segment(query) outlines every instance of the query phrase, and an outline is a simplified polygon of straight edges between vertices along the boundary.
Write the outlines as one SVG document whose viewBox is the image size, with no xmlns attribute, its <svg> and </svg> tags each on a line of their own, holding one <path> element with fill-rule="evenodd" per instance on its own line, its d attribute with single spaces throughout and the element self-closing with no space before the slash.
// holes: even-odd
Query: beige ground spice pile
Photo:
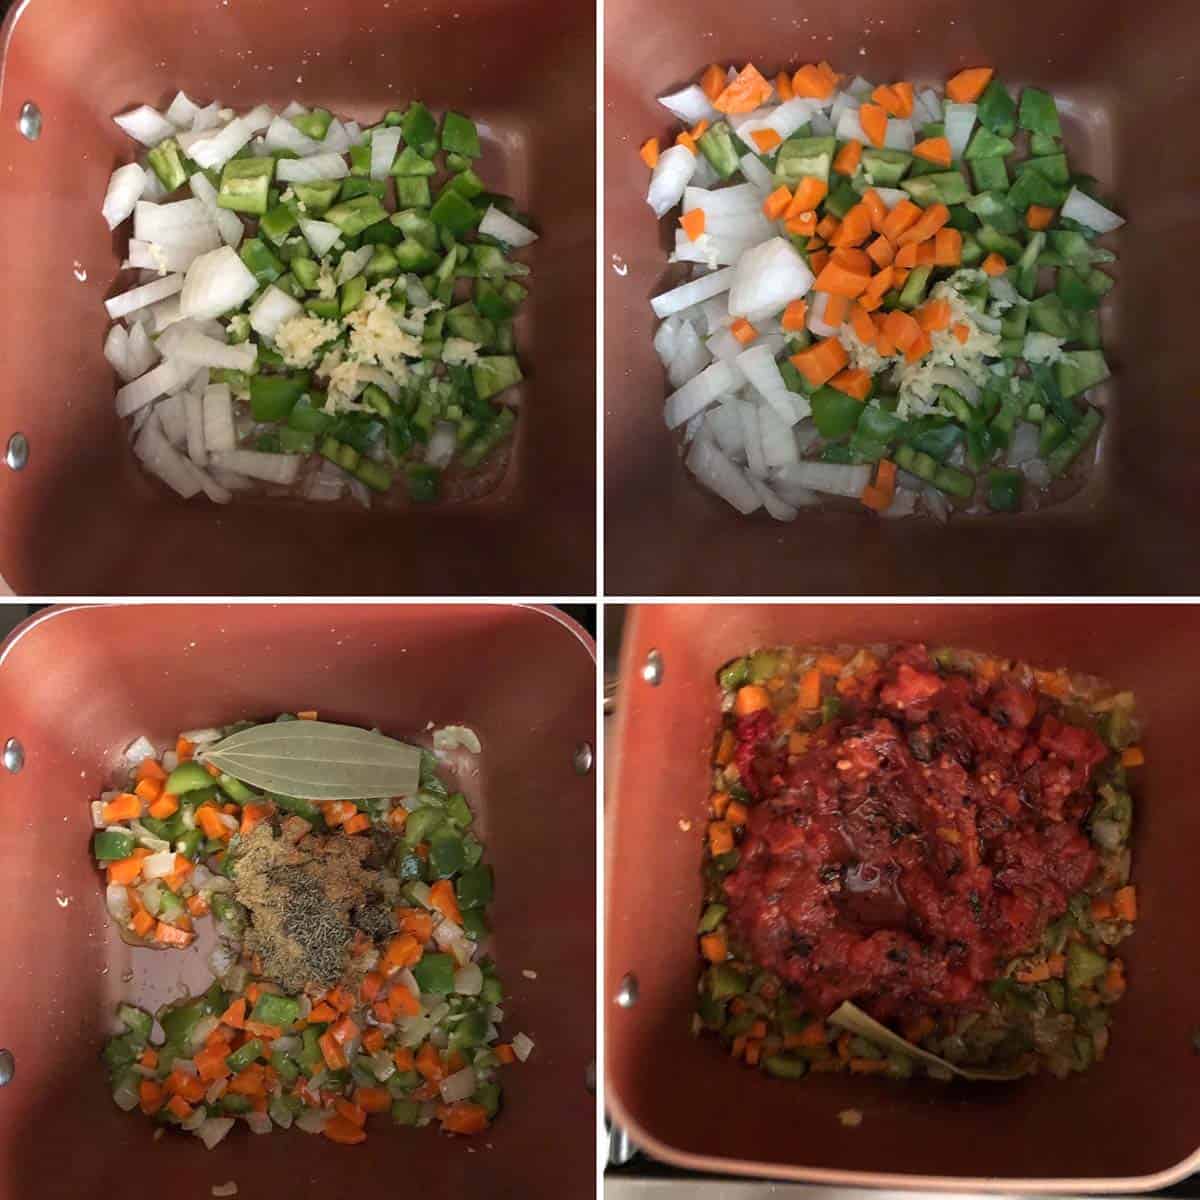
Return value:
<svg viewBox="0 0 1200 1200">
<path fill-rule="evenodd" d="M 362 861 L 370 846 L 366 839 L 341 835 L 305 837 L 299 844 L 275 837 L 268 822 L 256 827 L 237 848 L 234 874 L 236 899 L 250 911 L 250 922 L 244 942 L 246 953 L 260 956 L 263 975 L 293 995 L 307 989 L 324 990 L 350 978 L 350 949 L 355 935 L 350 914 L 380 892 L 380 874 L 364 867 Z"/>
</svg>

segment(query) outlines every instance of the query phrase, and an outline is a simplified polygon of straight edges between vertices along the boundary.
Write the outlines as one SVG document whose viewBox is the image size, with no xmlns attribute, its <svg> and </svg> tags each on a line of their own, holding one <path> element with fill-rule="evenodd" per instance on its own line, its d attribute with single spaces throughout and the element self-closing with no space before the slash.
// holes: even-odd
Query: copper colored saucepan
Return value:
<svg viewBox="0 0 1200 1200">
<path fill-rule="evenodd" d="M 773 0 L 704 0 L 656 6 L 651 17 L 641 0 L 606 0 L 605 238 L 606 591 L 620 595 L 723 594 L 730 579 L 751 594 L 1190 594 L 1200 589 L 1200 561 L 1191 552 L 1200 414 L 1194 402 L 1194 337 L 1181 307 L 1162 300 L 1182 287 L 1200 226 L 1193 195 L 1200 172 L 1200 138 L 1169 136 L 1173 114 L 1200 106 L 1200 77 L 1194 68 L 1200 12 L 1193 0 L 1161 0 L 1145 6 L 1107 6 L 1102 21 L 1092 0 L 1017 0 L 1005 4 L 952 0 L 817 0 L 793 6 Z M 939 84 L 962 66 L 988 64 L 1009 84 L 1049 87 L 1060 100 L 1066 143 L 1074 169 L 1092 173 L 1129 222 L 1116 237 L 1118 286 L 1109 296 L 1101 320 L 1114 380 L 1095 394 L 1109 410 L 1097 465 L 1088 487 L 1067 505 L 1029 516 L 956 518 L 945 528 L 932 521 L 879 521 L 866 513 L 804 511 L 791 525 L 740 515 L 694 483 L 677 457 L 677 438 L 662 423 L 662 400 L 670 389 L 651 342 L 656 323 L 647 302 L 683 270 L 665 267 L 669 230 L 644 203 L 648 174 L 636 151 L 648 136 L 672 139 L 679 125 L 655 99 L 695 80 L 706 65 L 754 62 L 766 73 L 820 59 L 875 82 L 906 79 Z"/>
<path fill-rule="evenodd" d="M 1200 1062 L 1192 1044 L 1200 1022 L 1199 876 L 1194 862 L 1200 824 L 1192 762 L 1196 740 L 1195 680 L 1200 666 L 1200 611 L 1197 607 L 852 605 L 644 606 L 633 612 L 624 636 L 614 758 L 608 769 L 605 998 L 607 1104 L 634 1141 L 660 1160 L 699 1170 L 854 1185 L 1008 1191 L 1121 1191 L 1165 1186 L 1200 1167 Z M 718 720 L 717 667 L 751 648 L 788 642 L 823 644 L 915 640 L 984 650 L 1048 666 L 1067 665 L 1134 689 L 1146 726 L 1147 764 L 1135 781 L 1134 873 L 1143 904 L 1136 934 L 1121 948 L 1129 967 L 1130 990 L 1115 1012 L 1110 1053 L 1102 1064 L 1062 1082 L 1044 1076 L 1013 1084 L 906 1082 L 824 1075 L 797 1082 L 774 1080 L 731 1060 L 713 1039 L 694 1039 L 689 1031 L 699 967 L 695 931 L 701 900 L 700 868 L 712 739 Z M 837 1115 L 848 1108 L 863 1113 L 858 1128 L 843 1127 Z"/>
<path fill-rule="evenodd" d="M 20 626 L 0 648 L 0 742 L 6 745 L 0 777 L 0 963 L 0 1046 L 11 1054 L 15 1072 L 0 1092 L 0 1199 L 106 1200 L 127 1195 L 207 1199 L 211 1185 L 235 1181 L 243 1198 L 369 1196 L 585 1197 L 592 1194 L 595 1116 L 586 1078 L 594 1053 L 594 785 L 578 747 L 595 741 L 594 668 L 592 640 L 559 612 L 524 606 L 182 606 L 52 608 Z M 147 1120 L 114 1107 L 99 1054 L 120 998 L 153 1007 L 210 981 L 202 947 L 171 953 L 129 947 L 118 937 L 105 912 L 102 878 L 90 856 L 90 807 L 130 740 L 144 732 L 161 746 L 182 729 L 310 707 L 329 719 L 378 726 L 397 736 L 422 734 L 428 721 L 471 725 L 483 742 L 477 773 L 457 776 L 479 819 L 496 880 L 490 948 L 506 986 L 506 1030 L 528 1032 L 536 1046 L 528 1062 L 505 1073 L 505 1107 L 487 1134 L 471 1143 L 436 1132 L 381 1126 L 352 1149 L 294 1132 L 255 1137 L 239 1129 L 211 1153 L 196 1139 L 169 1133 L 156 1141 Z M 23 748 L 24 766 L 15 773 L 11 738 Z"/>
<path fill-rule="evenodd" d="M 16 0 L 0 34 L 0 283 L 5 353 L 0 382 L 0 460 L 18 433 L 29 451 L 20 470 L 0 463 L 0 573 L 19 595 L 587 594 L 593 590 L 595 478 L 594 375 L 595 20 L 592 6 L 544 0 L 349 0 L 298 5 L 280 0 Z M 178 499 L 139 469 L 113 409 L 114 374 L 101 353 L 107 322 L 102 302 L 115 288 L 129 230 L 110 234 L 99 212 L 110 172 L 138 150 L 110 118 L 138 104 L 166 105 L 180 88 L 204 104 L 214 97 L 242 111 L 264 101 L 278 109 L 294 98 L 373 124 L 387 110 L 419 97 L 435 109 L 456 108 L 479 119 L 484 141 L 483 178 L 535 216 L 543 238 L 526 254 L 534 274 L 518 332 L 525 373 L 514 458 L 499 489 L 476 502 L 406 512 L 242 498 L 226 508 Z"/>
</svg>

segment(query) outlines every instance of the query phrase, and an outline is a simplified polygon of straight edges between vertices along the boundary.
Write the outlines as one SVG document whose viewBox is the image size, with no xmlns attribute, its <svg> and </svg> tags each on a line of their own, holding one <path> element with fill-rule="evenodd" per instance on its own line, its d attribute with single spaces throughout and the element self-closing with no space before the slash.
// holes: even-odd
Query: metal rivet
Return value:
<svg viewBox="0 0 1200 1200">
<path fill-rule="evenodd" d="M 29 454 L 29 445 L 25 436 L 20 433 L 14 433 L 10 438 L 6 450 L 5 461 L 9 468 L 15 471 L 23 469 L 27 465 Z"/>
<path fill-rule="evenodd" d="M 653 686 L 657 686 L 661 682 L 664 671 L 664 665 L 662 657 L 659 651 L 652 649 L 648 654 L 645 663 L 642 668 L 642 676 L 645 681 Z"/>
<path fill-rule="evenodd" d="M 632 1008 L 638 1000 L 638 983 L 635 975 L 629 973 L 624 976 L 618 988 L 615 999 L 618 1006 L 625 1008 Z"/>
<path fill-rule="evenodd" d="M 594 1096 L 596 1091 L 596 1065 L 595 1060 L 591 1060 L 587 1065 L 585 1073 L 585 1086 L 588 1092 Z"/>
<path fill-rule="evenodd" d="M 15 1072 L 15 1060 L 11 1052 L 6 1049 L 0 1049 L 0 1087 L 8 1085 L 11 1081 Z"/>
<path fill-rule="evenodd" d="M 25 138 L 31 141 L 35 141 L 39 138 L 42 131 L 42 114 L 37 105 L 31 101 L 27 101 L 21 108 L 18 120 L 18 129 Z"/>
<path fill-rule="evenodd" d="M 2 759 L 4 767 L 13 774 L 17 773 L 23 768 L 25 759 L 23 747 L 17 739 L 11 737 L 4 745 Z"/>
<path fill-rule="evenodd" d="M 579 744 L 574 752 L 573 763 L 575 772 L 580 775 L 586 775 L 591 771 L 594 759 L 593 749 L 590 743 L 584 742 Z"/>
</svg>

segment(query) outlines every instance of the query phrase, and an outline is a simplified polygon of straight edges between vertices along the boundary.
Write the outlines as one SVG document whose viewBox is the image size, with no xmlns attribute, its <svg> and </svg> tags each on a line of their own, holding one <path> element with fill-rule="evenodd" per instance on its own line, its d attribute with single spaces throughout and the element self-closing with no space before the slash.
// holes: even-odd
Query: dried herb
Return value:
<svg viewBox="0 0 1200 1200">
<path fill-rule="evenodd" d="M 420 750 L 384 735 L 355 727 L 317 721 L 284 721 L 250 727 L 233 734 L 203 752 L 203 759 L 251 787 L 304 800 L 357 800 L 415 794 L 419 786 Z"/>
</svg>

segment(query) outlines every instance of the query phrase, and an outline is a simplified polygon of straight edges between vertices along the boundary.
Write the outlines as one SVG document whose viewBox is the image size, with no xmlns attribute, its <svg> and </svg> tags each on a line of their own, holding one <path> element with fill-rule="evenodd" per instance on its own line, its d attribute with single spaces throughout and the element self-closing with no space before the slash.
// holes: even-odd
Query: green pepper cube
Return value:
<svg viewBox="0 0 1200 1200">
<path fill-rule="evenodd" d="M 264 992 L 260 996 L 251 1013 L 252 1020 L 269 1025 L 285 1028 L 295 1022 L 299 1015 L 299 1002 L 293 998 Z"/>
<path fill-rule="evenodd" d="M 523 377 L 517 358 L 510 356 L 488 356 L 479 358 L 472 368 L 472 380 L 478 397 L 482 400 L 487 400 L 522 381 Z"/>
<path fill-rule="evenodd" d="M 350 147 L 349 153 L 351 174 L 355 176 L 366 176 L 370 174 L 371 156 L 371 149 L 369 144 L 359 144 Z"/>
<path fill-rule="evenodd" d="M 405 115 L 402 125 L 402 131 L 405 142 L 409 147 L 423 147 L 435 139 L 437 131 L 436 121 L 428 108 L 420 102 L 413 102 Z"/>
<path fill-rule="evenodd" d="M 282 203 L 271 208 L 259 219 L 259 234 L 264 236 L 278 247 L 298 225 L 298 216 L 290 205 Z"/>
<path fill-rule="evenodd" d="M 168 193 L 175 191 L 187 178 L 187 173 L 183 165 L 179 143 L 173 138 L 168 138 L 148 151 L 147 161 Z"/>
<path fill-rule="evenodd" d="M 261 1039 L 253 1038 L 226 1058 L 226 1064 L 233 1072 L 239 1072 L 247 1068 L 260 1057 L 265 1057 L 265 1047 Z"/>
<path fill-rule="evenodd" d="M 442 191 L 430 212 L 430 217 L 437 226 L 448 230 L 457 237 L 475 228 L 482 216 L 467 199 L 451 187 L 447 187 Z"/>
<path fill-rule="evenodd" d="M 275 159 L 271 157 L 264 158 L 232 159 L 223 167 L 217 198 L 218 206 L 233 211 L 262 216 L 267 211 L 269 191 L 275 168 Z"/>
<path fill-rule="evenodd" d="M 105 829 L 97 832 L 93 839 L 93 854 L 100 862 L 108 862 L 128 858 L 136 847 L 133 833 L 119 829 Z"/>
<path fill-rule="evenodd" d="M 396 176 L 396 201 L 398 206 L 404 209 L 417 208 L 429 208 L 431 201 L 431 194 L 427 177 L 416 175 Z"/>
<path fill-rule="evenodd" d="M 431 503 L 437 500 L 440 492 L 440 471 L 435 467 L 422 463 L 408 463 L 405 469 L 408 494 L 410 499 L 418 503 Z"/>
<path fill-rule="evenodd" d="M 452 111 L 447 111 L 443 120 L 441 140 L 442 147 L 445 151 L 476 159 L 481 153 L 480 143 L 477 129 L 473 121 L 466 117 Z"/>
<path fill-rule="evenodd" d="M 395 160 L 390 169 L 392 175 L 398 177 L 426 177 L 434 175 L 437 169 L 436 164 L 430 159 L 423 156 L 412 145 L 406 145 Z"/>
<path fill-rule="evenodd" d="M 332 121 L 332 115 L 327 109 L 317 108 L 307 113 L 299 114 L 291 119 L 291 123 L 304 135 L 316 141 L 320 141 L 324 139 Z"/>
<path fill-rule="evenodd" d="M 1054 99 L 1049 93 L 1035 88 L 1026 87 L 1021 95 L 1018 119 L 1020 127 L 1030 132 L 1056 138 L 1061 136 L 1061 127 Z"/>
<path fill-rule="evenodd" d="M 387 218 L 390 215 L 376 196 L 368 194 L 340 202 L 329 209 L 324 216 L 326 220 L 334 224 L 348 237 L 355 236 L 370 226 Z"/>
<path fill-rule="evenodd" d="M 308 390 L 310 382 L 309 372 L 299 372 L 288 376 L 277 376 L 255 375 L 250 382 L 250 398 L 251 412 L 255 420 L 261 422 L 286 420 L 302 394 Z"/>
<path fill-rule="evenodd" d="M 456 967 L 455 960 L 451 955 L 442 953 L 426 954 L 411 970 L 422 993 L 445 995 L 452 993 Z"/>
<path fill-rule="evenodd" d="M 304 183 L 293 183 L 292 187 L 299 205 L 302 205 L 305 213 L 312 216 L 319 216 L 327 211 L 337 197 L 340 185 L 338 180 L 316 180 Z"/>
<path fill-rule="evenodd" d="M 284 264 L 261 238 L 252 238 L 244 241 L 239 251 L 242 261 L 253 274 L 260 285 L 274 282 L 284 274 Z"/>
<path fill-rule="evenodd" d="M 456 892 L 459 905 L 461 910 L 479 909 L 485 907 L 491 902 L 493 895 L 493 875 L 491 866 L 481 864 L 462 873 L 457 882 Z"/>
</svg>

